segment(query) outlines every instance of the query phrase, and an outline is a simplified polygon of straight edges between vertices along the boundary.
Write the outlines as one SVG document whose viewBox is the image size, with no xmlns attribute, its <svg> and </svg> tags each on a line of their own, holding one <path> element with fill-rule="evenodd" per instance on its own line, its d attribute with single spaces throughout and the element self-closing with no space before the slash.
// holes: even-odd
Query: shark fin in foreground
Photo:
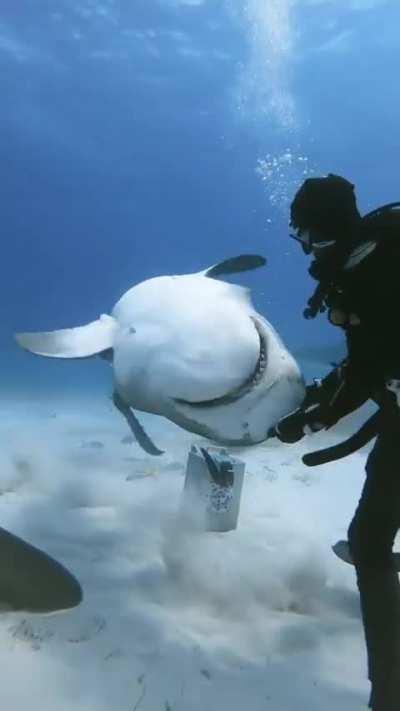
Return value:
<svg viewBox="0 0 400 711">
<path fill-rule="evenodd" d="M 100 353 L 112 348 L 114 335 L 117 325 L 113 317 L 104 314 L 98 319 L 84 326 L 47 332 L 25 333 L 19 333 L 15 335 L 16 342 L 23 348 L 35 354 L 48 357 L 71 359 L 72 358 L 86 358 Z"/>
<path fill-rule="evenodd" d="M 0 611 L 16 611 L 47 614 L 64 611 L 79 605 L 82 600 L 82 590 L 76 578 L 61 564 L 44 552 L 4 529 L 0 527 Z"/>
</svg>

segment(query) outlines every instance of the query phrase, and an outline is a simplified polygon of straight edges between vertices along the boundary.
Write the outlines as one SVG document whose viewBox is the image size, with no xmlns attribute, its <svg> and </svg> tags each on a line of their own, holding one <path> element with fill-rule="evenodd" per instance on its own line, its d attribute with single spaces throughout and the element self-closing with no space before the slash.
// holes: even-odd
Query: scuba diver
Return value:
<svg viewBox="0 0 400 711">
<path fill-rule="evenodd" d="M 386 205 L 362 217 L 357 208 L 353 185 L 342 177 L 330 174 L 326 177 L 306 179 L 291 203 L 291 227 L 304 252 L 313 257 L 309 272 L 318 284 L 304 313 L 306 319 L 326 310 L 330 322 L 344 331 L 347 344 L 347 358 L 326 376 L 307 387 L 305 399 L 300 409 L 283 418 L 269 433 L 284 442 L 297 442 L 306 434 L 330 428 L 340 419 L 371 399 L 379 406 L 376 412 L 347 442 L 302 457 L 306 464 L 313 465 L 340 458 L 359 448 L 376 436 L 376 441 L 367 459 L 365 484 L 354 516 L 348 530 L 348 546 L 356 571 L 368 660 L 368 675 L 371 682 L 370 708 L 374 711 L 400 711 L 400 586 L 392 549 L 395 537 L 400 527 L 400 337 L 398 333 L 400 293 L 400 202 Z"/>
</svg>

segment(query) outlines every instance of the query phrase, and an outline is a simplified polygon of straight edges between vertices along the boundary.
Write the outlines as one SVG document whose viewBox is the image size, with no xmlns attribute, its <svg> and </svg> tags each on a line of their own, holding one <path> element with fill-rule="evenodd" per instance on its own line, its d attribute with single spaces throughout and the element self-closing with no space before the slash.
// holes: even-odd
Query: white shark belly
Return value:
<svg viewBox="0 0 400 711">
<path fill-rule="evenodd" d="M 214 440 L 219 443 L 235 445 L 260 443 L 267 438 L 268 431 L 279 419 L 300 406 L 305 394 L 305 383 L 297 362 L 289 352 L 271 324 L 255 312 L 253 316 L 261 330 L 267 346 L 267 360 L 264 372 L 257 376 L 253 384 L 249 384 L 249 389 L 237 398 L 222 398 L 209 404 L 205 403 L 197 405 L 189 404 L 181 401 L 177 402 L 170 401 L 165 416 L 183 428 Z"/>
</svg>

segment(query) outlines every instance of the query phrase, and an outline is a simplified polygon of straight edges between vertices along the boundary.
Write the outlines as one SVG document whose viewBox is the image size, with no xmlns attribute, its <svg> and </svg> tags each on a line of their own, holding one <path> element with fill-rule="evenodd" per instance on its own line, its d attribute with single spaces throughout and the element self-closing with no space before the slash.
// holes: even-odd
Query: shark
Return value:
<svg viewBox="0 0 400 711">
<path fill-rule="evenodd" d="M 59 562 L 45 552 L 5 529 L 0 527 L 0 612 L 21 612 L 28 613 L 51 614 L 68 611 L 80 604 L 83 597 L 82 589 L 78 581 L 72 573 Z"/>
<path fill-rule="evenodd" d="M 126 420 L 139 445 L 150 455 L 163 454 L 142 426 L 136 414 L 140 411 L 164 417 L 186 430 L 225 446 L 247 446 L 263 442 L 279 419 L 300 406 L 305 394 L 305 384 L 299 366 L 270 322 L 254 308 L 249 289 L 226 279 L 234 274 L 265 266 L 266 260 L 262 255 L 244 254 L 223 261 L 195 273 L 156 276 L 137 283 L 122 295 L 109 314 L 103 314 L 97 319 L 85 325 L 53 331 L 16 333 L 16 342 L 25 350 L 44 357 L 70 359 L 100 356 L 111 364 L 113 375 L 113 403 Z"/>
</svg>

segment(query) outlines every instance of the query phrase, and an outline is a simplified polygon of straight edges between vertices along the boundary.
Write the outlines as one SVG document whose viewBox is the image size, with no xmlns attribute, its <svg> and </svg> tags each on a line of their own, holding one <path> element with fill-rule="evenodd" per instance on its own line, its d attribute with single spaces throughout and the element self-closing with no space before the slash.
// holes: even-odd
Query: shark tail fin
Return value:
<svg viewBox="0 0 400 711">
<path fill-rule="evenodd" d="M 117 324 L 114 318 L 104 314 L 97 320 L 83 326 L 47 332 L 21 333 L 15 334 L 15 341 L 24 349 L 41 356 L 57 358 L 84 358 L 99 354 L 113 347 L 114 335 L 117 328 Z"/>
</svg>

